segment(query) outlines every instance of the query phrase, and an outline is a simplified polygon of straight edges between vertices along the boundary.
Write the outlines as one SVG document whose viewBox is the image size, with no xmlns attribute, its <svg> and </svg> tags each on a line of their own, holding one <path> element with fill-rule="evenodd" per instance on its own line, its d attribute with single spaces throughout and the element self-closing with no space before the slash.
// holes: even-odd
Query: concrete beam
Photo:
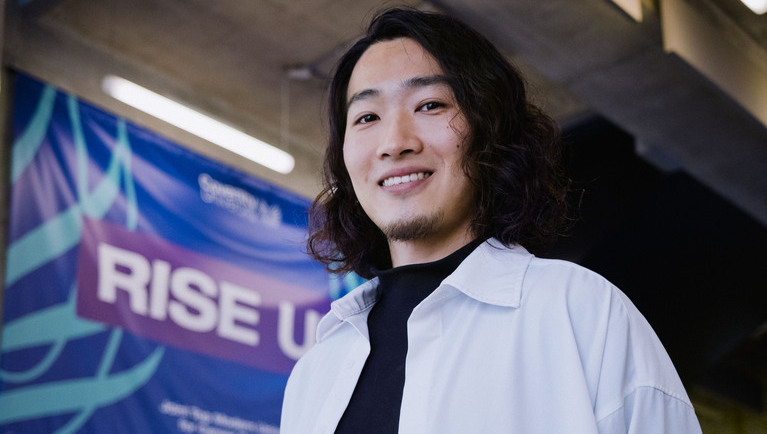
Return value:
<svg viewBox="0 0 767 434">
<path fill-rule="evenodd" d="M 659 17 L 651 11 L 645 11 L 643 21 L 639 24 L 610 2 L 602 0 L 553 0 L 543 3 L 533 0 L 520 0 L 506 4 L 491 0 L 477 1 L 468 6 L 457 0 L 447 0 L 442 7 L 478 27 L 509 53 L 523 58 L 543 74 L 560 83 L 594 111 L 603 115 L 634 136 L 636 141 L 654 146 L 677 159 L 685 170 L 762 223 L 767 224 L 767 129 L 722 90 L 678 57 L 664 50 Z"/>
</svg>

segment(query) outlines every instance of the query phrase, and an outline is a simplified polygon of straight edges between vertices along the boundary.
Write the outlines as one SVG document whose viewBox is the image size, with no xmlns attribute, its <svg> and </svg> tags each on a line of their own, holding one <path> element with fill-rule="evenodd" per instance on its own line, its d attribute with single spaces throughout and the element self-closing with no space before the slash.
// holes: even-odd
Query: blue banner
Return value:
<svg viewBox="0 0 767 434">
<path fill-rule="evenodd" d="M 313 343 L 315 325 L 332 300 L 360 282 L 354 275 L 337 280 L 304 254 L 308 200 L 205 158 L 27 76 L 17 74 L 13 115 L 10 222 L 5 283 L 2 346 L 0 356 L 0 431 L 31 433 L 207 433 L 277 433 L 283 390 L 292 365 Z"/>
</svg>

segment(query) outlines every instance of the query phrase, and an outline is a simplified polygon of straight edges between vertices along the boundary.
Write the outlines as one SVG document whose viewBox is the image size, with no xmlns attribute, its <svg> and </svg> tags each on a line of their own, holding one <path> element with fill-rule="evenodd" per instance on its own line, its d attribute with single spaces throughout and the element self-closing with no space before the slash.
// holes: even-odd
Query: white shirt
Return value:
<svg viewBox="0 0 767 434">
<path fill-rule="evenodd" d="M 521 247 L 507 248 L 491 239 L 474 250 L 438 288 L 415 308 L 408 322 L 408 352 L 399 427 L 399 434 L 454 433 L 593 434 L 678 434 L 701 433 L 695 413 L 669 357 L 647 322 L 623 293 L 597 274 L 569 262 L 536 258 Z M 366 318 L 376 300 L 377 279 L 373 279 L 331 304 L 331 310 L 318 325 L 317 344 L 300 359 L 287 382 L 280 430 L 284 434 L 333 433 L 350 399 L 370 349 Z"/>
</svg>

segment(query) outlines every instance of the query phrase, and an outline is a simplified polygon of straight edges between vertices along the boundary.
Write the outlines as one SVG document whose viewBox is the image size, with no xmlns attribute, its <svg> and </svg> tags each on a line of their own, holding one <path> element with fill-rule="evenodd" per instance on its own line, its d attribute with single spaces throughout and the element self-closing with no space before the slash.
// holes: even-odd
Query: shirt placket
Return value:
<svg viewBox="0 0 767 434">
<path fill-rule="evenodd" d="M 360 324 L 356 324 L 355 327 L 359 333 L 349 346 L 347 355 L 340 362 L 340 368 L 336 380 L 329 390 L 318 420 L 312 433 L 325 434 L 331 434 L 335 432 L 336 427 L 344 412 L 354 391 L 361 372 L 370 352 L 370 345 L 367 335 L 367 330 L 359 331 Z"/>
<path fill-rule="evenodd" d="M 415 308 L 408 321 L 408 351 L 406 361 L 406 377 L 401 408 L 399 430 L 399 434 L 422 434 L 431 432 L 432 428 L 429 421 L 431 416 L 430 402 L 432 401 L 431 392 L 433 388 L 435 366 L 438 362 L 442 340 L 442 312 L 441 307 L 447 295 L 440 287 Z"/>
</svg>

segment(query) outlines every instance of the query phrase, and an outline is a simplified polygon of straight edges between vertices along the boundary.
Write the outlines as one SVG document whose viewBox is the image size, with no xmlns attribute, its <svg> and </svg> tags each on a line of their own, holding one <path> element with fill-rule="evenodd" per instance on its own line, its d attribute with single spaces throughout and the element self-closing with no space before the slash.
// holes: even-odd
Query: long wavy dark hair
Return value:
<svg viewBox="0 0 767 434">
<path fill-rule="evenodd" d="M 470 127 L 469 141 L 461 166 L 476 191 L 476 213 L 470 225 L 475 236 L 485 238 L 495 237 L 507 246 L 518 243 L 535 253 L 559 233 L 565 220 L 567 183 L 560 171 L 561 152 L 558 128 L 553 120 L 528 101 L 523 80 L 519 73 L 486 38 L 463 23 L 447 15 L 398 8 L 385 11 L 373 19 L 365 35 L 351 47 L 339 61 L 330 87 L 328 100 L 329 142 L 324 161 L 323 189 L 310 209 L 308 252 L 334 272 L 354 271 L 362 277 L 371 278 L 371 268 L 384 269 L 392 266 L 386 237 L 367 216 L 357 200 L 343 157 L 343 150 L 347 111 L 347 88 L 354 67 L 364 52 L 374 43 L 408 37 L 417 42 L 437 60 Z"/>
</svg>

